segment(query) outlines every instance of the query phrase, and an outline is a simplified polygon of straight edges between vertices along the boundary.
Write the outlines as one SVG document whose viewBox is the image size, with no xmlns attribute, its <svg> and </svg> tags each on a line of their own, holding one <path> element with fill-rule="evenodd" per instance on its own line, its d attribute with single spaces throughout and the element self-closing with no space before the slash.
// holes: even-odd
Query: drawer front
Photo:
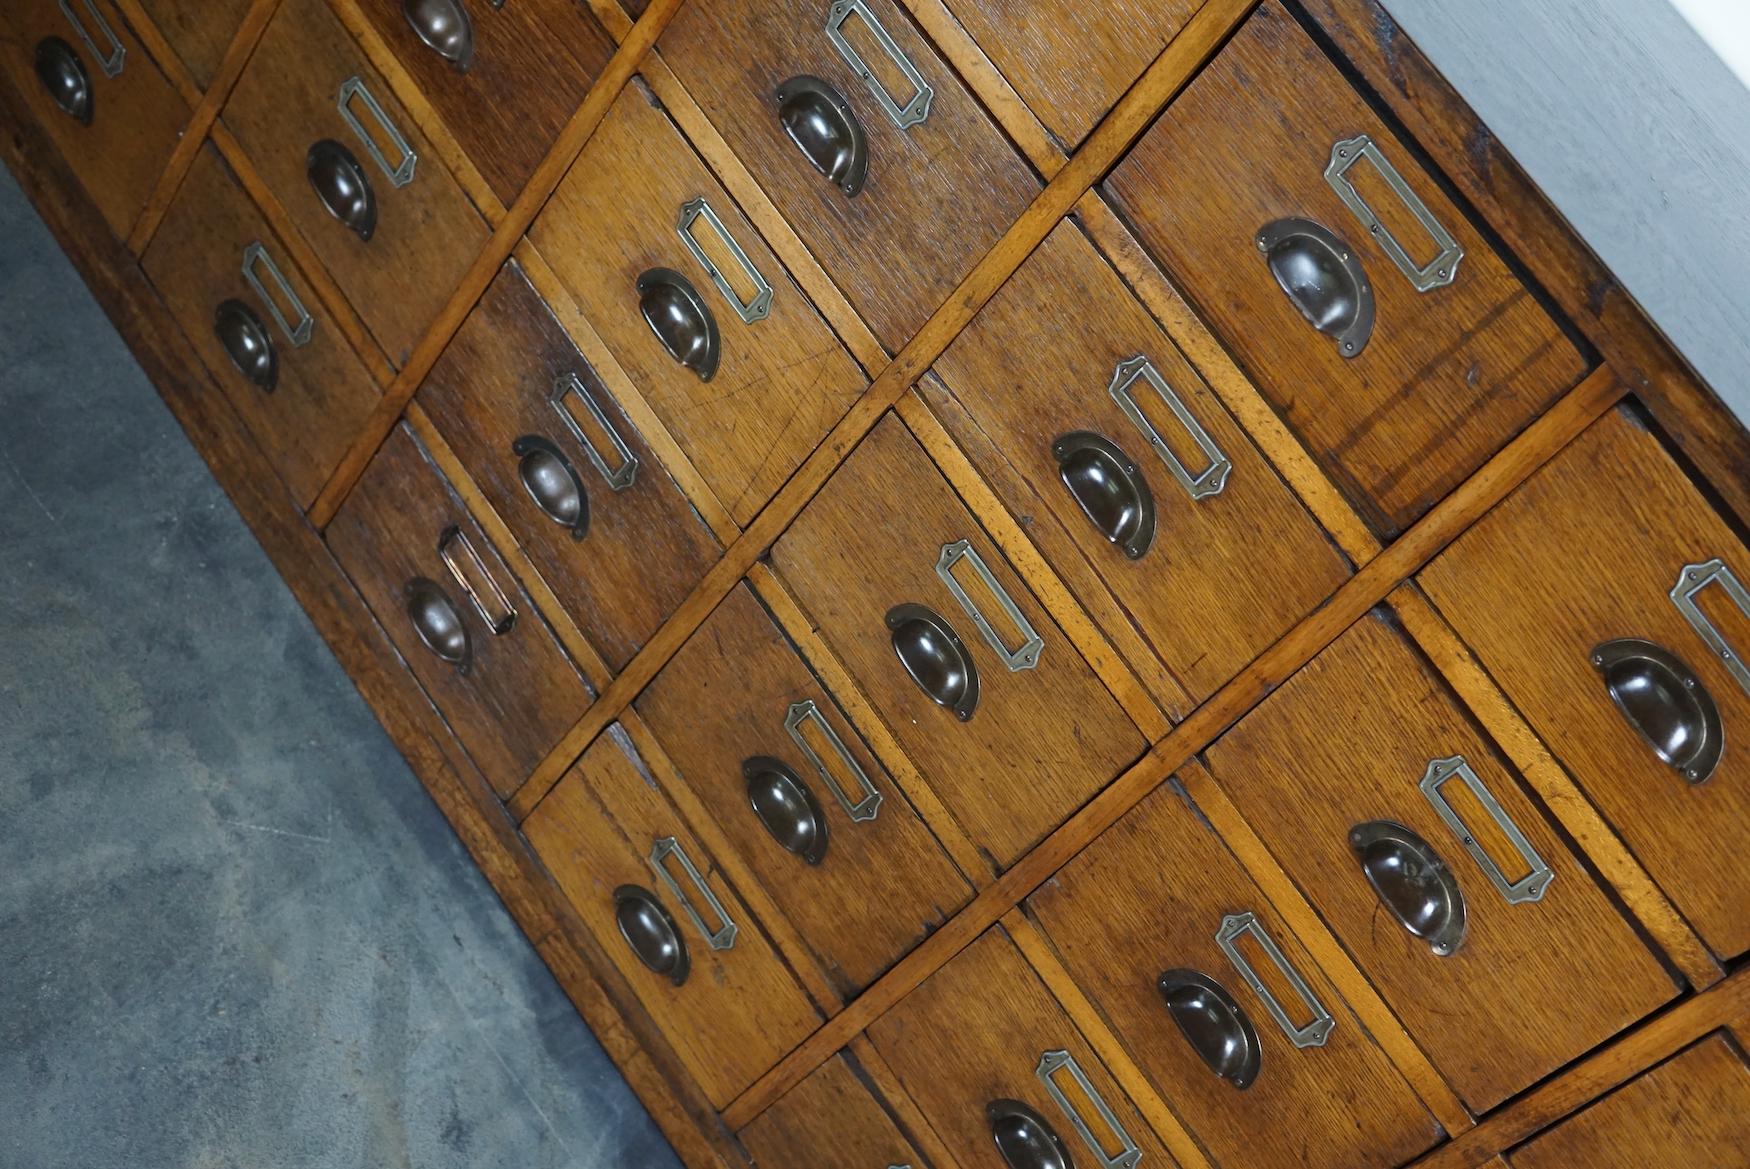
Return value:
<svg viewBox="0 0 1750 1169">
<path fill-rule="evenodd" d="M 1508 1158 L 1513 1169 L 1646 1169 L 1650 1166 L 1685 1166 L 1691 1169 L 1731 1169 L 1744 1165 L 1750 1146 L 1750 1068 L 1724 1033 L 1715 1033 L 1529 1142 Z"/>
<path fill-rule="evenodd" d="M 636 80 L 620 96 L 530 232 L 533 239 L 651 405 L 737 523 L 746 524 L 861 393 L 863 374 L 670 121 Z"/>
<path fill-rule="evenodd" d="M 1072 224 L 1060 224 L 939 360 L 935 369 L 955 398 L 937 412 L 1014 514 L 1030 517 L 1028 532 L 1075 592 L 1109 589 L 1119 604 L 1106 620 L 1132 622 L 1195 701 L 1211 693 L 1337 588 L 1349 573 L 1342 557 L 1165 334 Z"/>
<path fill-rule="evenodd" d="M 1086 991 L 1151 1084 L 1220 1165 L 1248 1169 L 1382 1169 L 1408 1161 L 1441 1138 L 1439 1127 L 1175 781 L 1156 790 L 1032 897 L 1029 904 L 1077 983 Z"/>
<path fill-rule="evenodd" d="M 330 547 L 412 670 L 483 773 L 502 797 L 510 795 L 582 714 L 593 696 L 593 688 L 573 667 L 535 606 L 410 431 L 401 425 L 392 433 L 326 532 Z"/>
<path fill-rule="evenodd" d="M 775 546 L 771 558 L 827 641 L 961 827 L 1000 866 L 1009 865 L 1140 754 L 1146 743 L 1065 636 L 1029 593 L 900 422 L 890 415 L 873 430 Z M 967 599 L 963 604 L 949 587 L 949 579 Z"/>
<path fill-rule="evenodd" d="M 1660 964 L 1431 670 L 1384 618 L 1373 614 L 1360 621 L 1210 749 L 1207 759 L 1216 779 L 1364 969 L 1425 1052 L 1473 1111 L 1484 1111 L 1581 1055 L 1672 998 L 1676 989 Z"/>
<path fill-rule="evenodd" d="M 251 4 L 251 0 L 139 0 L 140 6 L 174 51 L 195 82 L 204 90 L 214 78 Z"/>
<path fill-rule="evenodd" d="M 380 391 L 370 371 L 339 332 L 303 273 L 210 143 L 202 148 L 142 260 L 144 269 L 261 449 L 274 464 L 301 506 L 307 506 L 320 491 L 358 431 Z"/>
<path fill-rule="evenodd" d="M 1734 654 L 1749 645 L 1750 619 L 1734 610 L 1723 576 L 1693 593 L 1694 625 L 1673 598 L 1687 567 L 1719 561 L 1732 581 L 1750 582 L 1750 555 L 1654 437 L 1624 413 L 1602 418 L 1434 562 L 1421 578 L 1431 597 L 1687 919 L 1718 954 L 1731 957 L 1750 950 L 1750 868 L 1742 862 L 1750 837 L 1750 693 L 1701 634 L 1712 630 Z M 1635 703 L 1629 692 L 1637 675 L 1647 682 L 1689 676 L 1708 703 Z M 1667 662 L 1628 658 L 1607 672 L 1592 663 L 1599 649 L 1623 638 L 1652 643 Z M 1717 726 L 1680 745 L 1661 738 L 1669 764 L 1642 737 Z M 1611 699 L 1614 686 L 1630 704 L 1621 708 Z"/>
<path fill-rule="evenodd" d="M 514 261 L 499 273 L 428 377 L 417 397 L 448 444 L 566 608 L 612 668 L 621 669 L 694 587 L 722 552 L 714 538 Z"/>
<path fill-rule="evenodd" d="M 498 197 L 507 206 L 514 201 L 611 56 L 614 43 L 579 0 L 358 0 L 359 6 L 389 45 Z"/>
<path fill-rule="evenodd" d="M 971 889 L 746 584 L 733 592 L 665 667 L 635 704 L 703 806 L 719 813 L 720 827 L 847 998 L 872 981 L 970 898 Z"/>
<path fill-rule="evenodd" d="M 224 118 L 263 177 L 396 365 L 401 365 L 461 279 L 487 237 L 486 226 L 394 95 L 322 0 L 284 0 L 224 110 Z"/>
<path fill-rule="evenodd" d="M 869 1028 L 869 1037 L 946 1147 L 963 1166 L 1031 1165 L 1172 1166 L 1174 1161 L 1001 927 L 993 927 Z M 1037 1147 L 1057 1144 L 1068 1153 L 1055 1161 L 994 1154 L 991 1145 L 1028 1140 Z"/>
<path fill-rule="evenodd" d="M 1535 298 L 1347 81 L 1275 0 L 1266 0 L 1211 64 L 1173 104 L 1110 178 L 1107 189 L 1172 274 L 1209 315 L 1269 399 L 1383 535 L 1402 529 L 1452 489 L 1585 372 L 1581 356 Z M 1456 261 L 1435 230 L 1463 251 Z M 1370 233 L 1363 214 L 1381 226 Z"/>
<path fill-rule="evenodd" d="M 803 1167 L 810 1169 L 930 1169 L 886 1108 L 851 1056 L 841 1053 L 787 1093 L 737 1135 L 758 1166 L 780 1169 Z"/>
<path fill-rule="evenodd" d="M 523 824 L 524 833 L 603 951 L 616 963 L 647 1012 L 714 1105 L 722 1107 L 817 1027 L 820 1016 L 739 898 L 659 790 L 618 724 L 601 736 Z"/>
<path fill-rule="evenodd" d="M 697 0 L 683 6 L 659 42 L 659 50 L 707 115 L 883 344 L 894 351 L 914 334 L 1037 194 L 1041 184 L 947 64 L 892 0 L 837 4 L 822 0 Z"/>
<path fill-rule="evenodd" d="M 0 31 L 5 32 L 3 68 L 118 238 L 128 236 L 174 148 L 191 111 L 140 44 L 131 27 L 109 0 L 9 0 L 0 11 Z"/>
</svg>

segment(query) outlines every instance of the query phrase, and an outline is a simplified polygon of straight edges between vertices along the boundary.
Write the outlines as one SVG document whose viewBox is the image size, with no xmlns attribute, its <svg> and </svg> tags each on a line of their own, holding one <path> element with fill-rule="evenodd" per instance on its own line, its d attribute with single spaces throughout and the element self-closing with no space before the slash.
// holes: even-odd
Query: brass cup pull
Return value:
<svg viewBox="0 0 1750 1169">
<path fill-rule="evenodd" d="M 778 844 L 810 865 L 818 865 L 825 859 L 828 846 L 828 827 L 822 808 L 800 777 L 785 763 L 773 757 L 755 755 L 741 764 L 748 798 L 757 818 Z"/>
<path fill-rule="evenodd" d="M 721 353 L 721 342 L 715 318 L 697 290 L 685 276 L 669 268 L 653 268 L 639 275 L 636 284 L 642 316 L 663 347 L 677 363 L 694 371 L 702 382 L 709 382 L 717 369 Z"/>
<path fill-rule="evenodd" d="M 1180 967 L 1162 973 L 1156 983 L 1171 1018 L 1192 1049 L 1216 1075 L 1242 1091 L 1255 1082 L 1261 1067 L 1261 1045 L 1249 1016 L 1217 980 L 1199 971 Z"/>
<path fill-rule="evenodd" d="M 622 885 L 614 891 L 616 925 L 627 946 L 645 967 L 677 986 L 684 984 L 690 972 L 690 961 L 686 944 L 675 923 L 654 894 L 640 885 Z"/>
<path fill-rule="evenodd" d="M 1074 1169 L 1074 1160 L 1052 1126 L 1035 1110 L 1020 1101 L 1004 1098 L 991 1101 L 986 1108 L 986 1119 L 1000 1156 L 1008 1169 Z"/>
<path fill-rule="evenodd" d="M 377 201 L 364 169 L 355 155 L 344 145 L 332 139 L 321 139 L 308 150 L 306 162 L 307 176 L 321 204 L 331 216 L 366 242 L 372 238 L 377 224 Z"/>
<path fill-rule="evenodd" d="M 35 49 L 34 66 L 37 78 L 57 107 L 84 126 L 91 125 L 94 114 L 94 99 L 89 75 L 76 50 L 65 40 L 57 36 L 50 36 L 39 42 Z"/>
<path fill-rule="evenodd" d="M 1610 698 L 1624 718 L 1656 755 L 1690 784 L 1704 783 L 1714 771 L 1723 752 L 1724 736 L 1720 714 L 1709 690 L 1682 659 L 1656 643 L 1627 637 L 1603 643 L 1592 651 L 1590 661 L 1600 674 Z"/>
<path fill-rule="evenodd" d="M 239 372 L 262 391 L 270 393 L 277 387 L 278 357 L 267 328 L 258 315 L 245 302 L 229 297 L 216 310 L 214 326 L 215 335 Z"/>
<path fill-rule="evenodd" d="M 867 140 L 862 124 L 846 99 L 835 87 L 818 77 L 802 73 L 783 82 L 776 91 L 778 116 L 782 128 L 810 164 L 848 197 L 855 197 L 865 185 L 868 162 Z"/>
<path fill-rule="evenodd" d="M 1255 241 L 1277 283 L 1297 311 L 1318 331 L 1334 338 L 1343 357 L 1357 357 L 1367 345 L 1374 325 L 1375 309 L 1373 292 L 1356 251 L 1325 227 L 1308 219 L 1284 218 L 1265 225 L 1259 231 Z"/>
<path fill-rule="evenodd" d="M 439 584 L 425 577 L 417 577 L 407 582 L 404 591 L 405 606 L 408 617 L 421 642 L 438 658 L 456 667 L 459 673 L 466 673 L 471 662 L 471 645 L 470 636 L 459 611 Z"/>
<path fill-rule="evenodd" d="M 473 60 L 475 41 L 472 21 L 462 0 L 403 0 L 402 10 L 405 20 L 421 42 L 443 59 L 455 65 L 459 72 L 467 72 Z"/>
<path fill-rule="evenodd" d="M 589 530 L 590 514 L 588 495 L 576 470 L 555 444 L 539 435 L 525 435 L 513 440 L 511 451 L 518 459 L 518 477 L 535 506 L 550 520 L 567 529 L 574 540 L 582 540 Z"/>
<path fill-rule="evenodd" d="M 1156 529 L 1154 498 L 1136 464 L 1114 442 L 1092 431 L 1074 431 L 1054 440 L 1051 451 L 1058 464 L 1060 481 L 1101 536 L 1120 548 L 1129 559 L 1140 559 L 1151 547 Z"/>
<path fill-rule="evenodd" d="M 967 649 L 944 618 L 926 605 L 903 603 L 892 608 L 885 618 L 895 653 L 907 673 L 931 701 L 948 708 L 963 722 L 972 719 L 979 700 L 979 681 L 977 669 Z"/>
<path fill-rule="evenodd" d="M 1425 941 L 1436 956 L 1450 956 L 1460 948 L 1466 933 L 1466 904 L 1454 875 L 1432 847 L 1414 831 L 1394 821 L 1378 820 L 1357 825 L 1349 832 L 1349 843 L 1364 875 L 1381 902 L 1409 934 Z"/>
</svg>

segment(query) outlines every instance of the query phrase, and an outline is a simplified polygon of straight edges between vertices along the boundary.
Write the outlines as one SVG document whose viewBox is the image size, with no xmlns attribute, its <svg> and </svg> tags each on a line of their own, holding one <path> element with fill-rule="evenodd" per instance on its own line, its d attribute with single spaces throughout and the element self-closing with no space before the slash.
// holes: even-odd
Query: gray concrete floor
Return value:
<svg viewBox="0 0 1750 1169">
<path fill-rule="evenodd" d="M 0 167 L 0 1166 L 4 1169 L 514 1167 L 669 1167 L 678 1163 L 343 674 L 8 174 Z"/>
</svg>

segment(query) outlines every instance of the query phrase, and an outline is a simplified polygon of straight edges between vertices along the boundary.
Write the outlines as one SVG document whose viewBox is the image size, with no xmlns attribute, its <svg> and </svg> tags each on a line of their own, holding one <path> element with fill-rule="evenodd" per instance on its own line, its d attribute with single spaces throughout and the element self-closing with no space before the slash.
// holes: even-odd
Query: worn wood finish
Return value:
<svg viewBox="0 0 1750 1169">
<path fill-rule="evenodd" d="M 737 1135 L 757 1165 L 774 1167 L 808 1166 L 812 1169 L 866 1169 L 870 1166 L 910 1166 L 926 1169 L 928 1164 L 893 1117 L 860 1065 L 849 1054 L 835 1057 Z"/>
<path fill-rule="evenodd" d="M 944 424 L 1014 513 L 1029 517 L 1028 533 L 1106 627 L 1132 626 L 1196 704 L 1329 595 L 1348 575 L 1341 556 L 1174 345 L 1072 224 L 1062 223 L 935 363 L 954 400 L 934 402 Z M 1086 430 L 1105 436 L 1136 466 L 1152 497 L 1156 529 L 1152 548 L 1134 561 L 1102 536 L 1062 482 L 1052 443 L 1068 432 Z M 1194 500 L 1108 391 L 1120 362 L 1145 355 L 1232 467 L 1221 493 Z M 1144 380 L 1129 390 L 1190 475 L 1198 475 L 1213 463 Z"/>
<path fill-rule="evenodd" d="M 404 428 L 395 433 L 328 532 L 330 546 L 478 766 L 501 795 L 510 795 L 562 731 L 579 717 L 595 691 L 569 661 L 536 607 L 411 433 Z M 466 631 L 468 655 L 465 670 L 444 660 L 423 643 L 410 615 L 407 587 L 418 578 L 436 583 Z M 458 570 L 447 567 L 440 549 L 451 528 L 461 535 L 450 551 Z M 507 628 L 493 632 L 506 610 L 514 614 Z"/>
<path fill-rule="evenodd" d="M 380 391 L 366 365 L 351 348 L 287 249 L 246 195 L 211 145 L 202 150 L 141 263 L 195 349 L 301 507 L 307 506 L 320 491 Z M 267 328 L 277 361 L 277 382 L 271 391 L 262 390 L 237 367 L 215 333 L 214 318 L 220 303 L 235 298 L 247 305 Z M 243 278 L 244 249 L 260 242 L 313 322 L 307 343 L 298 347 L 276 324 L 269 308 Z M 298 323 L 284 297 L 262 271 L 262 282 L 294 328 Z"/>
<path fill-rule="evenodd" d="M 772 563 L 935 791 L 998 870 L 1012 863 L 1142 750 L 1143 739 L 989 541 L 897 419 L 889 418 L 875 429 L 772 550 Z M 909 678 L 896 655 L 882 616 L 901 602 L 928 605 L 953 627 L 977 666 L 981 695 L 971 720 L 961 722 Z M 934 571 L 944 545 L 967 539 L 1044 643 L 1036 668 L 1009 672 Z M 970 592 L 1011 651 L 1023 639 L 982 587 Z"/>
<path fill-rule="evenodd" d="M 1431 1147 L 1444 1134 L 1413 1092 L 1182 789 L 1175 784 L 1159 787 L 1026 902 L 1065 963 L 1163 1098 L 1207 1150 L 1216 1165 L 1255 1167 L 1329 1166 L 1333 1169 L 1397 1166 Z M 1212 1073 L 1172 1020 L 1155 985 L 1158 975 L 1175 968 L 1191 968 L 1218 981 L 1250 1018 L 1262 1051 L 1258 1079 L 1242 1091 Z M 1215 940 L 1226 915 L 1252 912 L 1335 1024 L 1324 1044 L 1297 1049 Z M 1248 939 L 1238 945 L 1297 1027 L 1310 1022 L 1317 1012 L 1297 998 L 1257 943 Z M 1294 1117 L 1293 1124 L 1270 1124 L 1268 1117 Z"/>
<path fill-rule="evenodd" d="M 139 0 L 140 6 L 175 52 L 178 59 L 199 87 L 206 90 L 218 73 L 226 52 L 252 4 L 252 0 Z"/>
<path fill-rule="evenodd" d="M 969 900 L 972 890 L 822 685 L 747 587 L 733 591 L 634 704 L 679 772 L 730 839 L 736 852 L 802 935 L 842 997 L 852 997 Z M 752 811 L 742 765 L 760 756 L 779 760 L 807 787 L 825 818 L 827 846 L 823 861 L 813 866 L 782 848 Z M 879 797 L 872 817 L 855 821 L 785 728 L 792 705 L 812 701 Z M 822 757 L 840 790 L 854 803 L 865 797 L 864 785 L 816 727 L 808 740 Z"/>
<path fill-rule="evenodd" d="M 1673 998 L 1673 981 L 1524 792 L 1516 777 L 1469 721 L 1442 683 L 1379 614 L 1362 619 L 1207 751 L 1210 770 L 1470 1106 L 1484 1112 Z M 1447 864 L 1464 899 L 1468 929 L 1455 954 L 1439 958 L 1393 919 L 1365 879 L 1347 840 L 1350 828 L 1377 819 L 1408 826 Z M 1461 755 L 1554 875 L 1540 900 L 1509 904 L 1417 787 L 1432 760 Z M 1509 881 L 1531 870 L 1457 777 L 1440 791 Z"/>
<path fill-rule="evenodd" d="M 896 348 L 912 337 L 1038 193 L 1040 183 L 947 64 L 892 0 L 869 0 L 869 9 L 935 92 L 926 119 L 902 131 L 884 113 L 865 83 L 838 54 L 823 29 L 823 5 L 802 0 L 698 0 L 684 5 L 659 45 L 668 64 L 885 346 Z M 787 79 L 800 73 L 825 79 L 851 104 L 868 140 L 868 179 L 862 192 L 850 199 L 812 167 L 779 125 L 775 92 Z M 846 22 L 846 37 L 903 106 L 914 92 L 886 58 L 859 17 Z"/>
<path fill-rule="evenodd" d="M 1276 0 L 1264 4 L 1108 180 L 1107 190 L 1147 244 L 1208 315 L 1266 394 L 1382 535 L 1393 535 L 1421 515 L 1585 372 L 1582 357 L 1539 303 Z M 1255 242 L 1260 228 L 1286 215 L 1311 219 L 1349 241 L 1366 231 L 1324 178 L 1334 142 L 1366 132 L 1465 252 L 1452 285 L 1419 294 L 1379 246 L 1359 250 L 1378 309 L 1372 338 L 1359 355 L 1345 359 L 1333 338 L 1316 333 L 1279 288 Z M 1366 161 L 1348 172 L 1357 187 L 1420 262 L 1435 248 Z"/>
<path fill-rule="evenodd" d="M 522 829 L 600 947 L 610 956 L 706 1095 L 719 1107 L 818 1024 L 820 1016 L 739 898 L 663 796 L 622 730 L 600 739 Z M 692 966 L 680 987 L 643 966 L 619 935 L 615 919 L 615 889 L 634 884 L 655 894 L 681 933 Z M 714 951 L 648 861 L 654 841 L 674 837 L 737 929 L 731 947 Z M 677 876 L 690 903 L 713 930 L 720 924 L 684 873 Z"/>
<path fill-rule="evenodd" d="M 221 115 L 293 222 L 341 286 L 393 362 L 402 366 L 488 238 L 486 225 L 450 174 L 432 159 L 429 140 L 322 0 L 284 0 Z M 366 242 L 328 214 L 312 188 L 306 172 L 306 153 L 316 141 L 332 138 L 357 156 L 377 201 L 378 220 L 373 238 Z M 343 82 L 358 76 L 420 159 L 409 184 L 397 190 L 338 112 L 337 95 Z M 401 160 L 385 140 L 382 147 L 391 167 Z M 361 121 L 373 135 L 381 134 L 367 111 Z"/>
<path fill-rule="evenodd" d="M 642 85 L 635 84 L 623 92 L 530 234 L 641 392 L 739 525 L 749 521 L 864 389 L 864 375 Z M 709 382 L 676 361 L 641 316 L 636 282 L 653 267 L 678 270 L 692 283 L 714 317 L 721 342 L 721 362 Z M 746 324 L 681 239 L 675 227 L 684 203 L 703 197 L 774 292 L 769 317 Z M 690 229 L 742 298 L 752 298 L 752 285 L 702 218 Z"/>
<path fill-rule="evenodd" d="M 1750 555 L 1651 434 L 1624 411 L 1605 418 L 1421 574 L 1422 586 L 1672 900 L 1719 955 L 1732 956 L 1750 949 L 1750 873 L 1741 861 L 1750 825 L 1750 777 L 1739 728 L 1750 727 L 1750 698 L 1668 598 L 1684 566 L 1721 556 L 1742 580 L 1750 580 Z M 1615 706 L 1589 658 L 1595 646 L 1619 636 L 1647 639 L 1664 646 L 1692 668 L 1717 705 L 1724 730 L 1724 753 L 1711 779 L 1693 786 L 1655 755 Z M 1698 597 L 1704 611 L 1740 646 L 1745 626 L 1715 585 Z"/>
<path fill-rule="evenodd" d="M 721 553 L 716 541 L 514 260 L 487 291 L 430 374 L 417 399 L 476 484 L 610 668 L 623 667 Z M 566 459 L 587 500 L 588 528 L 581 540 L 541 509 L 524 486 L 513 444 L 528 435 L 549 443 Z M 574 389 L 563 407 L 578 420 L 593 447 L 580 444 L 554 406 L 555 387 L 574 375 L 637 461 L 634 479 L 622 490 L 613 489 L 588 455 L 595 448 L 611 470 L 623 461 Z"/>
</svg>

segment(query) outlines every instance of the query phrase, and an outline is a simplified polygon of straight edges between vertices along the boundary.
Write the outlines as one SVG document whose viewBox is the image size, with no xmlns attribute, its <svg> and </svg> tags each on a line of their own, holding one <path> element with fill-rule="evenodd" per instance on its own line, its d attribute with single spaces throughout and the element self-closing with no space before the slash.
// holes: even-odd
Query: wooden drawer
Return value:
<svg viewBox="0 0 1750 1169">
<path fill-rule="evenodd" d="M 954 398 L 936 403 L 938 415 L 1055 568 L 1108 632 L 1127 625 L 1156 653 L 1194 701 L 1205 698 L 1336 589 L 1349 573 L 1343 558 L 1166 335 L 1072 223 L 1060 224 L 938 361 L 935 368 Z"/>
<path fill-rule="evenodd" d="M 65 8 L 56 0 L 8 0 L 0 9 L 0 29 L 5 37 L 0 65 L 118 238 L 127 237 L 169 159 L 191 111 L 135 37 L 135 33 L 110 0 L 68 0 Z M 57 104 L 38 68 L 58 79 L 57 94 L 66 107 Z"/>
<path fill-rule="evenodd" d="M 1040 183 L 956 75 L 893 0 L 867 0 L 831 6 L 818 0 L 688 0 L 660 39 L 658 48 L 705 113 L 883 344 L 895 351 L 911 337 L 1040 191 Z M 785 110 L 822 157 L 863 160 L 861 189 L 847 197 L 858 168 L 837 168 L 837 181 L 815 166 L 784 129 Z M 830 11 L 845 12 L 837 32 L 843 48 L 829 35 Z M 779 90 L 798 77 L 815 79 L 795 92 Z M 893 43 L 893 56 L 882 47 L 883 36 Z M 809 136 L 810 125 L 828 132 Z"/>
<path fill-rule="evenodd" d="M 251 0 L 139 0 L 140 6 L 173 49 L 186 70 L 203 90 L 211 83 L 251 4 Z"/>
<path fill-rule="evenodd" d="M 405 110 L 322 0 L 284 0 L 224 110 L 224 121 L 395 364 L 401 365 L 458 284 L 487 237 L 487 227 Z"/>
<path fill-rule="evenodd" d="M 990 929 L 870 1027 L 868 1036 L 943 1143 L 964 1167 L 1064 1164 L 1172 1166 L 1174 1161 L 1000 925 Z M 1048 1148 L 1054 1139 L 1068 1154 L 1055 1161 L 1000 1157 L 991 1150 L 999 1129 L 1011 1140 L 1030 1135 Z"/>
<path fill-rule="evenodd" d="M 732 592 L 652 682 L 635 705 L 702 804 L 717 813 L 720 826 L 847 999 L 866 986 L 970 899 L 971 889 L 842 713 L 745 583 Z"/>
<path fill-rule="evenodd" d="M 141 261 L 144 269 L 259 446 L 281 474 L 300 506 L 309 506 L 357 434 L 380 390 L 367 366 L 344 339 L 306 277 L 211 144 L 203 146 Z"/>
<path fill-rule="evenodd" d="M 1486 1110 L 1589 1050 L 1676 995 L 1672 979 L 1433 672 L 1381 614 L 1363 618 L 1211 748 L 1207 759 L 1215 777 L 1372 980 L 1431 1060 L 1475 1112 Z"/>
<path fill-rule="evenodd" d="M 501 796 L 508 797 L 584 711 L 594 694 L 591 684 L 577 672 L 534 605 L 411 432 L 403 425 L 392 433 L 326 532 L 331 549 L 475 763 Z"/>
<path fill-rule="evenodd" d="M 621 94 L 531 231 L 530 235 L 736 523 L 745 525 L 862 392 L 863 374 L 641 83 L 636 81 Z M 648 319 L 666 322 L 661 336 Z"/>
<path fill-rule="evenodd" d="M 1724 957 L 1750 951 L 1750 867 L 1743 862 L 1750 836 L 1750 697 L 1740 676 L 1701 635 L 1704 631 L 1735 655 L 1750 644 L 1750 617 L 1735 611 L 1725 589 L 1750 579 L 1750 554 L 1652 434 L 1625 411 L 1602 419 L 1484 518 L 1421 575 L 1422 584 L 1533 726 L 1707 944 Z M 1619 708 L 1593 655 L 1607 643 L 1630 638 L 1652 643 L 1675 659 L 1663 663 L 1631 653 L 1610 669 L 1619 689 L 1643 681 L 1690 676 L 1717 716 L 1700 720 L 1701 703 L 1656 703 Z M 1661 716 L 1689 711 L 1668 730 L 1714 723 L 1719 731 L 1664 750 L 1682 766 L 1664 763 L 1625 712 L 1629 708 L 1652 735 Z M 1694 596 L 1694 625 L 1675 601 L 1673 594 Z"/>
<path fill-rule="evenodd" d="M 1639 1077 L 1513 1152 L 1507 1160 L 1514 1169 L 1647 1169 L 1654 1166 L 1681 1166 L 1685 1169 L 1742 1169 L 1750 1160 L 1750 1072 L 1741 1053 L 1723 1033 L 1715 1033 Z"/>
<path fill-rule="evenodd" d="M 1136 758 L 1145 745 L 1141 735 L 996 550 L 902 424 L 890 415 L 874 429 L 777 543 L 771 558 L 827 641 L 960 826 L 998 867 L 1010 864 Z M 935 681 L 941 703 L 907 673 L 910 668 Z M 895 646 L 903 644 L 913 668 L 903 662 Z M 967 599 L 963 604 L 949 588 L 949 579 Z"/>
<path fill-rule="evenodd" d="M 507 206 L 514 201 L 614 51 L 613 41 L 578 0 L 356 0 L 500 200 Z"/>
<path fill-rule="evenodd" d="M 610 667 L 620 670 L 692 589 L 722 552 L 713 536 L 514 261 L 505 266 L 453 339 L 419 392 L 418 400 L 499 516 Z"/>
<path fill-rule="evenodd" d="M 1441 1138 L 1439 1127 L 1175 780 L 1156 790 L 1036 893 L 1029 904 L 1069 970 L 1158 1092 L 1219 1165 L 1248 1169 L 1383 1169 L 1406 1162 Z M 1201 1035 L 1212 1064 L 1189 1037 Z M 1292 1125 L 1271 1123 L 1272 1117 L 1294 1117 Z"/>
<path fill-rule="evenodd" d="M 928 1168 L 928 1164 L 881 1101 L 852 1056 L 843 1053 L 822 1066 L 737 1134 L 756 1165 L 766 1169 L 881 1169 Z"/>
<path fill-rule="evenodd" d="M 525 834 L 602 949 L 621 970 L 635 995 L 713 1104 L 722 1107 L 820 1024 L 819 1015 L 735 892 L 659 790 L 618 724 L 601 736 L 523 824 Z M 646 965 L 639 953 L 647 953 L 655 965 Z"/>
<path fill-rule="evenodd" d="M 1216 325 L 1262 390 L 1380 532 L 1390 535 L 1423 514 L 1583 374 L 1586 363 L 1542 305 L 1418 162 L 1415 149 L 1395 136 L 1276 0 L 1266 0 L 1210 65 L 1170 107 L 1111 177 L 1106 187 L 1142 237 Z M 1419 205 L 1464 254 L 1455 262 L 1411 209 Z M 1377 234 L 1340 197 L 1338 186 L 1377 211 Z M 1404 257 L 1401 271 L 1387 250 L 1389 240 Z M 1399 176 L 1405 191 L 1395 194 L 1387 175 Z M 1310 323 L 1316 316 L 1332 334 L 1324 335 Z M 1356 277 L 1337 256 L 1365 271 Z"/>
</svg>

